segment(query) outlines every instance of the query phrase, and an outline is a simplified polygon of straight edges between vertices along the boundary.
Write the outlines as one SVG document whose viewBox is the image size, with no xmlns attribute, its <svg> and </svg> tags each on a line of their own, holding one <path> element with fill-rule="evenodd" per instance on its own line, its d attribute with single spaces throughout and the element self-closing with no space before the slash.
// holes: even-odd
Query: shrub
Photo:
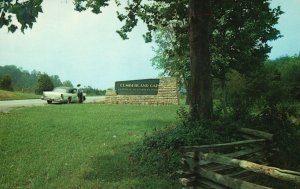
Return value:
<svg viewBox="0 0 300 189">
<path fill-rule="evenodd" d="M 5 75 L 1 78 L 0 76 L 0 89 L 6 90 L 9 91 L 13 91 L 12 82 L 12 80 L 10 76 L 9 75 Z"/>
<path fill-rule="evenodd" d="M 281 167 L 295 169 L 300 163 L 300 127 L 292 123 L 289 118 L 297 113 L 294 107 L 278 104 L 279 105 L 268 106 L 264 107 L 260 113 L 252 117 L 248 124 L 252 125 L 254 125 L 257 129 L 266 131 L 274 134 L 273 144 L 273 148 L 276 149 L 271 161 L 275 165 Z"/>
<path fill-rule="evenodd" d="M 181 146 L 194 145 L 201 145 L 226 142 L 232 140 L 232 135 L 234 132 L 236 124 L 227 125 L 225 129 L 224 123 L 232 123 L 230 120 L 221 120 L 201 122 L 192 122 L 188 114 L 183 108 L 178 111 L 179 118 L 176 124 L 164 128 L 155 130 L 150 134 L 146 134 L 143 144 L 137 146 L 131 155 L 131 159 L 134 163 L 138 164 L 146 171 L 155 174 L 162 174 L 172 176 L 180 169 L 180 155 L 179 149 Z"/>
<path fill-rule="evenodd" d="M 36 94 L 42 94 L 44 90 L 45 91 L 52 91 L 54 87 L 54 85 L 50 77 L 46 74 L 43 74 L 39 76 L 37 88 L 35 91 Z"/>
</svg>

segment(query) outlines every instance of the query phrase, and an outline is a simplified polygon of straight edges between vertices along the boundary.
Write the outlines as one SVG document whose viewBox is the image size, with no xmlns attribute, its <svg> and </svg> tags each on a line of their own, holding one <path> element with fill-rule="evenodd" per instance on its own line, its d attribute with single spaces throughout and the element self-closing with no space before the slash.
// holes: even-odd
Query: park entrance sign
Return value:
<svg viewBox="0 0 300 189">
<path fill-rule="evenodd" d="M 165 77 L 158 79 L 147 79 L 137 80 L 119 81 L 115 82 L 115 90 L 107 90 L 105 99 L 105 103 L 110 104 L 133 104 L 156 105 L 167 105 L 178 104 L 178 93 L 177 82 L 176 78 L 172 77 Z"/>
<path fill-rule="evenodd" d="M 158 93 L 159 79 L 144 79 L 142 80 L 137 80 L 123 81 L 119 81 L 115 82 L 115 86 L 116 94 L 119 95 L 157 95 Z"/>
</svg>

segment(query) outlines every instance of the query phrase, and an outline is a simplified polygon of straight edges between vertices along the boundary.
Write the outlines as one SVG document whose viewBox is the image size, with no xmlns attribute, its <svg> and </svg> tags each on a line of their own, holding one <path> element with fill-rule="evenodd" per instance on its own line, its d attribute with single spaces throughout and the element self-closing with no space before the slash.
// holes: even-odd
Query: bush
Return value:
<svg viewBox="0 0 300 189">
<path fill-rule="evenodd" d="M 150 134 L 146 134 L 143 144 L 137 146 L 131 155 L 131 159 L 133 163 L 138 164 L 146 171 L 155 174 L 160 174 L 172 176 L 180 169 L 180 159 L 181 155 L 178 149 L 182 146 L 195 145 L 201 145 L 226 142 L 232 140 L 236 125 L 237 124 L 228 124 L 233 122 L 229 120 L 220 120 L 208 122 L 191 122 L 189 115 L 183 108 L 178 111 L 179 118 L 178 122 L 171 126 L 164 128 L 155 130 Z M 224 123 L 227 124 L 224 128 Z"/>
<path fill-rule="evenodd" d="M 274 134 L 274 142 L 272 147 L 276 149 L 275 153 L 269 161 L 275 166 L 295 170 L 300 163 L 300 128 L 296 126 L 289 121 L 289 117 L 295 113 L 295 109 L 287 106 L 281 105 L 272 106 L 266 105 L 261 111 L 255 114 L 247 115 L 249 116 L 242 120 L 235 120 L 235 116 L 230 116 L 222 117 L 221 114 L 217 115 L 213 121 L 193 122 L 188 114 L 184 109 L 180 109 L 178 112 L 179 119 L 175 124 L 161 129 L 156 129 L 150 134 L 146 134 L 142 144 L 138 145 L 131 154 L 130 157 L 133 163 L 139 165 L 142 170 L 148 173 L 166 175 L 170 177 L 174 177 L 176 172 L 181 169 L 180 160 L 182 155 L 179 150 L 181 146 L 200 145 L 229 142 L 230 142 L 242 139 L 237 134 L 236 130 L 240 127 L 247 127 L 264 131 L 269 132 Z"/>
<path fill-rule="evenodd" d="M 284 105 L 280 105 L 266 106 L 260 113 L 252 117 L 248 122 L 249 126 L 254 124 L 257 129 L 266 131 L 274 134 L 273 144 L 273 148 L 276 149 L 275 153 L 270 161 L 276 166 L 291 169 L 295 169 L 299 168 L 300 160 L 300 127 L 292 123 L 289 118 L 297 113 L 294 107 Z"/>
<path fill-rule="evenodd" d="M 12 82 L 12 80 L 10 76 L 9 75 L 5 75 L 1 78 L 0 76 L 0 89 L 6 90 L 9 91 L 13 91 Z"/>
<path fill-rule="evenodd" d="M 44 73 L 45 74 L 40 75 L 40 76 L 38 80 L 37 90 L 36 88 L 35 92 L 37 94 L 42 94 L 44 90 L 45 91 L 52 91 L 54 87 L 54 85 L 51 79 L 48 75 Z"/>
</svg>

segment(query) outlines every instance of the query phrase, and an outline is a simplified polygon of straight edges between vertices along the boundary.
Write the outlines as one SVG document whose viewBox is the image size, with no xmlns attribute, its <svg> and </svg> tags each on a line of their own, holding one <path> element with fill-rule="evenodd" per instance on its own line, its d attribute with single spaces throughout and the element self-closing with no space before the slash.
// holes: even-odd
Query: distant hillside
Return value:
<svg viewBox="0 0 300 189">
<path fill-rule="evenodd" d="M 0 66 L 0 89 L 8 90 L 25 92 L 30 93 L 34 93 L 36 90 L 38 86 L 38 79 L 39 79 L 41 75 L 47 74 L 48 75 L 47 73 L 43 73 L 39 71 L 34 70 L 31 72 L 28 71 L 18 67 L 14 65 L 6 65 L 4 66 Z M 54 87 L 61 86 L 73 86 L 72 82 L 68 80 L 62 82 L 59 77 L 58 75 L 49 75 L 50 78 L 54 86 Z M 89 95 L 103 95 L 105 94 L 105 90 L 103 90 L 95 89 L 90 86 L 84 86 L 83 88 L 85 92 Z M 4 85 L 2 81 L 5 79 L 9 78 L 9 81 L 4 84 L 9 85 L 11 85 L 9 87 L 5 86 Z"/>
<path fill-rule="evenodd" d="M 25 70 L 14 65 L 6 65 L 4 66 L 0 66 L 0 78 L 2 78 L 7 75 L 10 76 L 12 83 L 12 87 L 14 91 L 19 91 L 34 92 L 37 85 L 37 83 L 39 76 L 43 74 L 39 71 L 34 70 L 30 73 L 29 71 Z M 50 76 L 54 86 L 58 86 L 63 84 L 62 83 L 58 75 L 52 75 L 54 76 Z"/>
</svg>

